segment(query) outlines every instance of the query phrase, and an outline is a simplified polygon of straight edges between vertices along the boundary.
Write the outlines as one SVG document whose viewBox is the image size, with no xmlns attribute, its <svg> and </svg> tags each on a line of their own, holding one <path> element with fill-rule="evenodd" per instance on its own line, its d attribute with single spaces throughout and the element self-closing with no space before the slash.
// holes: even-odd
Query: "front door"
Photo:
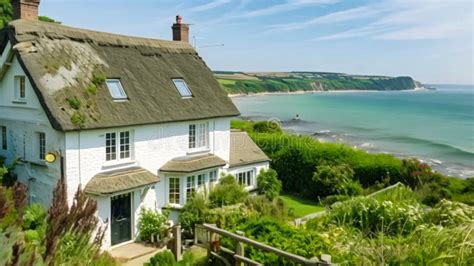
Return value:
<svg viewBox="0 0 474 266">
<path fill-rule="evenodd" d="M 131 240 L 131 192 L 126 194 L 119 195 L 111 198 L 111 239 L 112 245 L 114 245 L 127 241 Z"/>
</svg>

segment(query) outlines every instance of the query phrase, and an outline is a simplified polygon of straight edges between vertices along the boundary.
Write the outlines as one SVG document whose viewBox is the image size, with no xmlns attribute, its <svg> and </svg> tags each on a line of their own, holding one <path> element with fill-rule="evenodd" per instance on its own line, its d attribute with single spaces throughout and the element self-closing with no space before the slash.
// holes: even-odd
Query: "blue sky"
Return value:
<svg viewBox="0 0 474 266">
<path fill-rule="evenodd" d="M 40 13 L 61 21 L 66 25 L 103 31 L 154 38 L 171 39 L 171 26 L 177 13 L 182 15 L 186 23 L 192 23 L 190 37 L 196 41 L 198 51 L 213 70 L 264 71 L 320 71 L 399 76 L 407 75 L 425 83 L 474 84 L 474 19 L 474 0 L 391 0 L 385 1 L 299 0 L 137 0 L 41 0 Z M 225 46 L 211 46 L 223 43 Z"/>
</svg>

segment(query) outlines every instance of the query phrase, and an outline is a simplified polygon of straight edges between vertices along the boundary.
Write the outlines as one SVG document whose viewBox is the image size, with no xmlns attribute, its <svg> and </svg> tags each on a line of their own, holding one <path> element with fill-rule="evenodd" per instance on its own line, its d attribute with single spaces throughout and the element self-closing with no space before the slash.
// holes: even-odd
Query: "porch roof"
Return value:
<svg viewBox="0 0 474 266">
<path fill-rule="evenodd" d="M 231 143 L 230 148 L 230 168 L 234 167 L 246 165 L 263 162 L 269 162 L 270 158 L 262 151 L 250 137 L 246 132 L 240 131 L 232 130 L 230 136 Z"/>
<path fill-rule="evenodd" d="M 140 167 L 132 167 L 130 168 L 122 169 L 101 173 L 96 175 L 89 181 L 85 187 L 84 191 L 89 194 L 111 194 L 136 188 L 147 186 L 159 182 L 159 178 L 155 175 L 148 171 Z"/>
<path fill-rule="evenodd" d="M 218 167 L 226 165 L 226 161 L 215 155 L 211 154 L 204 154 L 206 155 L 177 157 L 167 162 L 164 166 L 160 168 L 160 171 L 165 172 L 188 173 L 194 172 L 207 169 Z"/>
</svg>

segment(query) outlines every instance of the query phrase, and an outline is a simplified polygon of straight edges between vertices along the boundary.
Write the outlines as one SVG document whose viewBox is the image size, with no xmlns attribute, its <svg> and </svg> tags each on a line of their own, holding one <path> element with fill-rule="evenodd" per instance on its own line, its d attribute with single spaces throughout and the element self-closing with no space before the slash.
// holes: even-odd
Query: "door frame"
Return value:
<svg viewBox="0 0 474 266">
<path fill-rule="evenodd" d="M 132 243 L 135 241 L 135 214 L 134 209 L 135 202 L 134 198 L 135 194 L 135 191 L 131 190 L 133 191 L 126 191 L 110 195 L 109 199 L 109 203 L 110 207 L 109 206 L 110 216 L 109 214 L 110 220 L 110 231 L 109 235 L 110 239 L 110 247 L 113 248 Z M 130 221 L 131 219 L 130 225 L 130 229 L 131 239 L 114 245 L 112 243 L 112 233 L 113 235 L 112 228 L 112 198 L 116 196 L 123 195 L 125 194 L 130 194 Z"/>
</svg>

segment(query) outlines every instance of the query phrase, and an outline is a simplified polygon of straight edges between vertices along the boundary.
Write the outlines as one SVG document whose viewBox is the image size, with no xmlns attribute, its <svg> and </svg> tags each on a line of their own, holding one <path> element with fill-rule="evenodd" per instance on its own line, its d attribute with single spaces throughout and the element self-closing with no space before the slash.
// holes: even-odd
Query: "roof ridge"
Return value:
<svg viewBox="0 0 474 266">
<path fill-rule="evenodd" d="M 196 51 L 188 42 L 176 41 L 145 37 L 128 35 L 88 29 L 74 27 L 66 25 L 48 22 L 27 20 L 23 19 L 19 19 L 10 22 L 8 27 L 13 27 L 17 36 L 26 35 L 34 33 L 40 37 L 47 37 L 53 39 L 58 38 L 58 39 L 66 37 L 73 40 L 94 41 L 104 44 L 105 43 L 122 46 L 134 46 L 138 45 L 153 46 L 164 48 L 170 48 Z"/>
</svg>

